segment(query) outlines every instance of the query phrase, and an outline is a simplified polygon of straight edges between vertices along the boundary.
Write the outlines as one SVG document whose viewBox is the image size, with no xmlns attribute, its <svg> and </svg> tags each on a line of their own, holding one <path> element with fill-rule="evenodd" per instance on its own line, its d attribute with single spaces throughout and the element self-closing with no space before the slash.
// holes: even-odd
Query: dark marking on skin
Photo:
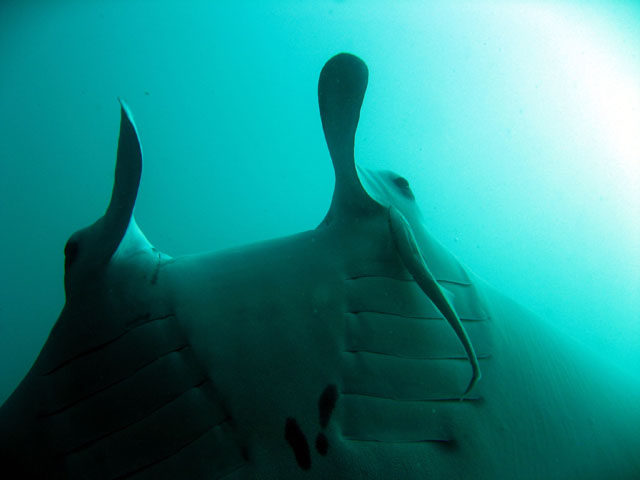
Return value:
<svg viewBox="0 0 640 480">
<path fill-rule="evenodd" d="M 315 443 L 316 449 L 320 455 L 326 456 L 329 446 L 328 440 L 325 434 L 323 433 L 319 433 L 316 438 L 316 442 Z"/>
<path fill-rule="evenodd" d="M 319 398 L 318 403 L 319 414 L 320 424 L 324 430 L 328 425 L 336 403 L 337 399 L 337 387 L 334 385 L 328 385 L 324 390 Z"/>
<path fill-rule="evenodd" d="M 285 428 L 285 438 L 291 447 L 295 455 L 298 465 L 304 470 L 310 470 L 311 466 L 311 456 L 308 442 L 306 437 L 302 431 L 295 418 L 291 417 L 286 419 Z M 325 387 L 318 400 L 319 421 L 322 429 L 326 429 L 329 423 L 337 402 L 338 392 L 336 385 L 330 384 Z M 321 432 L 316 436 L 315 447 L 317 452 L 323 456 L 327 455 L 329 448 L 329 442 L 325 432 Z"/>
<path fill-rule="evenodd" d="M 285 438 L 293 450 L 298 465 L 304 470 L 309 470 L 311 467 L 310 449 L 306 438 L 295 419 L 291 417 L 286 419 L 285 428 Z"/>
</svg>

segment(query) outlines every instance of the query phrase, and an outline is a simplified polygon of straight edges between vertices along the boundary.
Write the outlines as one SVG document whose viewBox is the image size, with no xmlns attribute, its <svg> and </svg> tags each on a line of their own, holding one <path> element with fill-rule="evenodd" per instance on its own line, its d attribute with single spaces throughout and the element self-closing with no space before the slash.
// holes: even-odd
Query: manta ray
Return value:
<svg viewBox="0 0 640 480">
<path fill-rule="evenodd" d="M 123 101 L 113 193 L 105 215 L 71 236 L 65 247 L 65 304 L 31 370 L 0 409 L 0 465 L 4 478 L 91 479 L 564 479 L 640 479 L 640 384 L 584 345 L 488 286 L 431 236 L 408 181 L 394 172 L 368 170 L 354 162 L 355 135 L 369 71 L 360 58 L 344 53 L 331 58 L 321 70 L 318 93 L 321 120 L 335 174 L 335 189 L 329 210 L 317 229 L 219 252 L 173 258 L 153 248 L 132 217 L 142 170 L 142 150 L 131 111 Z"/>
</svg>

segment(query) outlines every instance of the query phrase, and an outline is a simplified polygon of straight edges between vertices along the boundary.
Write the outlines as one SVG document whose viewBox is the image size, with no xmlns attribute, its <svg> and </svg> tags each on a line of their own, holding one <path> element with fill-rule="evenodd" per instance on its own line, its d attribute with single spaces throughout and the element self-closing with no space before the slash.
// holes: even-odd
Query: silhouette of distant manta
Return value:
<svg viewBox="0 0 640 480">
<path fill-rule="evenodd" d="M 142 234 L 132 216 L 140 178 L 142 154 L 132 115 L 123 103 L 112 201 L 103 217 L 70 238 L 65 249 L 65 306 L 30 372 L 0 410 L 0 467 L 14 478 L 90 479 L 287 479 L 569 479 L 640 479 L 640 385 L 586 348 L 487 286 L 429 235 L 407 180 L 391 172 L 378 172 L 355 166 L 354 139 L 368 77 L 366 65 L 354 55 L 340 54 L 328 61 L 321 73 L 318 92 L 322 122 L 336 177 L 334 196 L 326 219 L 312 231 L 220 252 L 172 258 L 157 251 Z"/>
</svg>

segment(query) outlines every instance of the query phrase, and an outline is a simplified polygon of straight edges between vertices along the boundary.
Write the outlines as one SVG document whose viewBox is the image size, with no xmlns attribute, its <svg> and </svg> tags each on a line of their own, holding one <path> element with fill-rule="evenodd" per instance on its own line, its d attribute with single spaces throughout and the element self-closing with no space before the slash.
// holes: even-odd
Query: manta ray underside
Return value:
<svg viewBox="0 0 640 480">
<path fill-rule="evenodd" d="M 71 236 L 65 248 L 65 306 L 31 370 L 0 410 L 0 466 L 3 478 L 94 479 L 452 479 L 640 479 L 640 386 L 633 380 L 541 319 L 497 293 L 470 272 L 428 233 L 408 181 L 395 173 L 372 171 L 356 165 L 354 158 L 355 133 L 368 79 L 367 66 L 354 55 L 340 54 L 329 60 L 320 74 L 318 94 L 323 128 L 335 171 L 335 189 L 329 212 L 316 230 L 220 252 L 172 258 L 152 248 L 132 218 L 142 167 L 141 147 L 131 113 L 123 102 L 114 186 L 110 205 L 102 218 Z"/>
</svg>

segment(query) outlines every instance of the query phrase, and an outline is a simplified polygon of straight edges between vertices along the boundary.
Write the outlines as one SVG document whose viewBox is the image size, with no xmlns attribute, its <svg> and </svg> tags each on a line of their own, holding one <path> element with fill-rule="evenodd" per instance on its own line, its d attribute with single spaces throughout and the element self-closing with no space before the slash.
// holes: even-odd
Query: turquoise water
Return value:
<svg viewBox="0 0 640 480">
<path fill-rule="evenodd" d="M 392 8 L 381 2 L 194 2 L 36 2 L 15 2 L 0 5 L 0 96 L 2 153 L 0 187 L 0 401 L 10 393 L 36 356 L 63 303 L 63 245 L 71 233 L 102 215 L 110 197 L 119 119 L 118 97 L 125 98 L 133 110 L 145 150 L 143 177 L 136 208 L 137 222 L 153 244 L 170 255 L 203 252 L 315 228 L 329 207 L 334 178 L 319 119 L 316 92 L 318 74 L 326 59 L 343 50 L 365 59 L 371 73 L 357 137 L 356 156 L 361 165 L 392 169 L 409 178 L 432 233 L 470 268 L 515 299 L 632 369 L 640 368 L 640 55 L 640 9 L 631 2 L 599 3 L 543 2 L 517 3 L 400 2 Z"/>
</svg>

